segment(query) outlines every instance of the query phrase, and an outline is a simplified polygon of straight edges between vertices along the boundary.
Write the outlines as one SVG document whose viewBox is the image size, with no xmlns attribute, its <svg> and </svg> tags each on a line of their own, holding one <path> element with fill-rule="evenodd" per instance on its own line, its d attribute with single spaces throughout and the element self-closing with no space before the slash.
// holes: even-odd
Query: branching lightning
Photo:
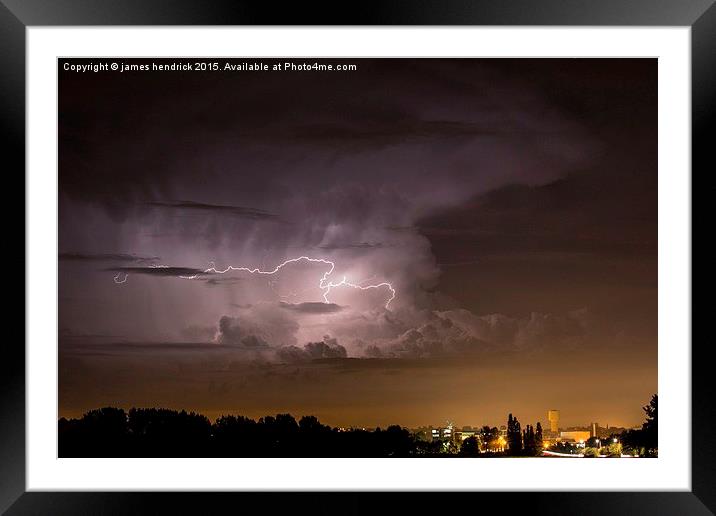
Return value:
<svg viewBox="0 0 716 516">
<path fill-rule="evenodd" d="M 391 294 L 384 306 L 388 310 L 390 303 L 396 298 L 396 292 L 392 285 L 388 282 L 384 282 L 366 285 L 361 285 L 365 280 L 359 283 L 355 283 L 349 282 L 345 276 L 338 282 L 334 282 L 328 279 L 335 269 L 335 263 L 329 260 L 322 258 L 314 258 L 302 256 L 284 261 L 271 270 L 264 270 L 256 268 L 229 266 L 224 269 L 218 269 L 213 262 L 209 262 L 211 266 L 203 271 L 203 274 L 225 274 L 232 271 L 239 272 L 245 272 L 254 275 L 274 275 L 286 266 L 293 263 L 302 262 L 318 263 L 328 265 L 328 269 L 320 278 L 318 284 L 318 288 L 323 292 L 322 296 L 325 303 L 330 303 L 328 296 L 332 289 L 340 287 L 348 287 L 359 290 L 368 290 L 384 288 Z M 114 277 L 114 282 L 119 284 L 127 282 L 128 274 L 125 273 L 123 278 L 121 278 L 121 272 Z M 179 276 L 180 278 L 189 280 L 198 278 L 201 274 L 196 274 L 189 276 Z M 160 265 L 156 265 L 156 267 L 167 267 Z"/>
</svg>

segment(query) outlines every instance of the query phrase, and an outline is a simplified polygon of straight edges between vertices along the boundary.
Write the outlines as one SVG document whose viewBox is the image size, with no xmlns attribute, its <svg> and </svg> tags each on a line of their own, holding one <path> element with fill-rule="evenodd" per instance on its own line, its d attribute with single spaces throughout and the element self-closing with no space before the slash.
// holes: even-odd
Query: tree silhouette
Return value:
<svg viewBox="0 0 716 516">
<path fill-rule="evenodd" d="M 58 422 L 58 455 L 63 456 L 92 457 L 100 455 L 110 442 L 115 448 L 117 453 L 121 454 L 125 453 L 128 438 L 127 415 L 123 409 L 105 407 L 86 412 L 80 420 L 67 420 L 63 418 Z"/>
<path fill-rule="evenodd" d="M 462 441 L 460 448 L 460 455 L 469 456 L 477 456 L 480 451 L 477 437 L 473 435 L 468 437 Z"/>
<path fill-rule="evenodd" d="M 148 454 L 161 457 L 188 456 L 192 457 L 208 455 L 208 445 L 211 432 L 211 422 L 204 416 L 193 412 L 177 411 L 166 409 L 143 409 L 133 408 L 129 411 L 127 421 L 128 429 L 135 447 L 142 457 Z"/>
<path fill-rule="evenodd" d="M 529 455 L 536 455 L 536 443 L 534 429 L 531 425 L 527 425 L 523 433 L 523 444 L 525 453 Z"/>
<path fill-rule="evenodd" d="M 648 405 L 644 406 L 643 409 L 646 415 L 646 420 L 641 427 L 644 434 L 644 443 L 650 455 L 656 454 L 658 449 L 658 396 L 654 393 Z"/>
<path fill-rule="evenodd" d="M 214 450 L 216 455 L 222 449 L 227 456 L 255 456 L 254 454 L 256 443 L 260 436 L 256 422 L 252 419 L 241 416 L 228 415 L 219 417 L 214 424 L 212 428 L 212 433 L 214 440 Z"/>
<path fill-rule="evenodd" d="M 542 451 L 544 446 L 543 443 L 543 432 L 542 427 L 540 422 L 537 422 L 534 436 L 535 442 L 535 450 L 536 454 L 540 454 Z"/>
<path fill-rule="evenodd" d="M 642 456 L 654 457 L 658 457 L 658 395 L 654 394 L 648 404 L 643 407 L 646 417 L 641 429 L 629 430 L 621 433 L 620 440 L 624 450 L 627 454 L 634 454 Z"/>
<path fill-rule="evenodd" d="M 523 448 L 521 426 L 517 418 L 512 416 L 511 412 L 508 417 L 507 432 L 507 442 L 510 455 L 520 455 Z"/>
</svg>

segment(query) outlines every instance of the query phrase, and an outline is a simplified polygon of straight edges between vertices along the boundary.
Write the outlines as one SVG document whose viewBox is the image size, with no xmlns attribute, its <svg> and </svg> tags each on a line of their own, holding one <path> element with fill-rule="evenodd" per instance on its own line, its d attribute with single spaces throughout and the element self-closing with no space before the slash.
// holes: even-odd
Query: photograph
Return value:
<svg viewBox="0 0 716 516">
<path fill-rule="evenodd" d="M 59 457 L 337 457 L 651 459 L 658 457 L 658 193 L 658 58 L 316 58 L 83 57 L 57 58 L 57 358 L 57 444 Z"/>
<path fill-rule="evenodd" d="M 238 0 L 147 2 L 120 0 L 0 0 L 0 84 L 7 194 L 24 200 L 22 237 L 24 291 L 22 336 L 9 332 L 3 358 L 0 439 L 0 514 L 205 514 L 240 507 L 245 511 L 365 514 L 398 502 L 399 513 L 432 513 L 465 501 L 481 508 L 487 498 L 515 513 L 716 515 L 712 422 L 716 416 L 708 346 L 694 334 L 694 289 L 704 289 L 693 265 L 694 198 L 709 191 L 697 182 L 714 170 L 713 134 L 716 106 L 716 0 L 585 2 L 573 0 L 456 0 L 365 3 L 350 9 L 314 4 L 267 5 Z"/>
</svg>

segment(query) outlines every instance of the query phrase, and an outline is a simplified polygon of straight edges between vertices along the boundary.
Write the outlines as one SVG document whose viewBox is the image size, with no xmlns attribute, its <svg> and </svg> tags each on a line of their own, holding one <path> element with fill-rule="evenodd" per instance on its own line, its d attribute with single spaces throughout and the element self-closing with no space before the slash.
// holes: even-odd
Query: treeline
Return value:
<svg viewBox="0 0 716 516">
<path fill-rule="evenodd" d="M 79 419 L 60 419 L 58 423 L 59 457 L 399 457 L 422 456 L 540 456 L 544 448 L 542 427 L 539 421 L 535 426 L 527 425 L 523 430 L 517 418 L 509 413 L 505 437 L 496 427 L 486 426 L 466 438 L 456 439 L 451 434 L 449 438 L 433 439 L 430 435 L 414 434 L 407 429 L 396 425 L 369 430 L 333 428 L 323 424 L 315 416 L 305 416 L 297 420 L 289 414 L 279 414 L 254 420 L 246 417 L 229 415 L 220 417 L 213 423 L 203 415 L 191 412 L 152 408 L 133 408 L 128 411 L 118 408 L 108 407 L 89 411 Z M 585 443 L 584 456 L 620 456 L 622 452 L 644 457 L 658 456 L 657 399 L 655 394 L 645 408 L 646 420 L 641 429 L 628 431 L 603 440 L 594 437 Z M 580 453 L 573 444 L 555 443 L 552 450 L 569 453 Z"/>
<path fill-rule="evenodd" d="M 314 416 L 304 416 L 297 421 L 291 414 L 279 414 L 254 420 L 247 417 L 230 415 L 219 417 L 213 424 L 206 416 L 192 412 L 150 408 L 133 408 L 128 411 L 118 408 L 107 407 L 86 412 L 80 419 L 60 419 L 58 423 L 59 457 L 399 457 L 422 456 L 494 456 L 498 455 L 531 456 L 540 455 L 542 448 L 541 428 L 538 423 L 536 433 L 530 425 L 521 434 L 519 422 L 510 414 L 507 442 L 500 438 L 497 428 L 484 427 L 485 434 L 470 437 L 462 441 L 425 439 L 398 425 L 368 430 L 358 429 L 343 430 L 324 425 Z"/>
<path fill-rule="evenodd" d="M 128 411 L 118 408 L 107 407 L 87 412 L 81 419 L 60 419 L 58 423 L 59 457 L 404 457 L 440 453 L 440 449 L 434 449 L 416 440 L 408 430 L 396 425 L 372 430 L 353 429 L 345 431 L 322 424 L 315 416 L 305 416 L 297 420 L 289 414 L 268 416 L 255 420 L 241 416 L 222 416 L 213 423 L 206 417 L 198 413 L 153 408 L 149 409 L 133 408 Z"/>
</svg>

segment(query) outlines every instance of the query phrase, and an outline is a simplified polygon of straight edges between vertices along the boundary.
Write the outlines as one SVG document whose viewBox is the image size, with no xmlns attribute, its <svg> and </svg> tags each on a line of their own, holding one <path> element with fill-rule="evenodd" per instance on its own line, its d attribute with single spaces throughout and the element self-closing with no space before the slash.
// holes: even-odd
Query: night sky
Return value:
<svg viewBox="0 0 716 516">
<path fill-rule="evenodd" d="M 263 72 L 89 72 L 59 71 L 59 412 L 72 417 L 99 406 L 158 406 L 199 411 L 213 418 L 226 412 L 254 417 L 275 413 L 312 414 L 332 425 L 504 424 L 509 411 L 525 422 L 545 421 L 548 408 L 560 409 L 563 424 L 636 425 L 644 418 L 641 408 L 657 390 L 657 63 L 655 59 L 358 59 L 318 61 L 357 64 L 357 71 Z M 225 269 L 230 266 L 271 271 L 285 261 L 301 257 L 314 258 L 288 263 L 273 275 Z"/>
</svg>

